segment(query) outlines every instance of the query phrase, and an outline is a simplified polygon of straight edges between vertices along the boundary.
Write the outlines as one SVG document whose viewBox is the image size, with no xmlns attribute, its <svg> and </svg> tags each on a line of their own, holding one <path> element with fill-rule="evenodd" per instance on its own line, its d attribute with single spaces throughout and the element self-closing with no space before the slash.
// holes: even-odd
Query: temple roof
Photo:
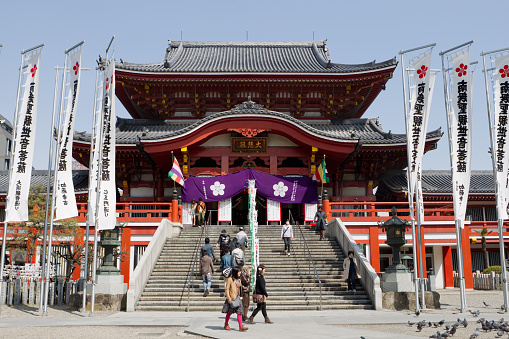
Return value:
<svg viewBox="0 0 509 339">
<path fill-rule="evenodd" d="M 73 170 L 72 173 L 74 188 L 75 191 L 79 193 L 83 192 L 87 192 L 88 188 L 88 170 Z M 32 170 L 31 181 L 31 185 L 38 184 L 42 184 L 47 188 L 48 174 L 48 170 Z M 6 194 L 8 189 L 9 171 L 5 170 L 0 170 L 0 194 Z M 51 176 L 50 182 L 53 183 L 53 173 Z"/>
<path fill-rule="evenodd" d="M 443 193 L 452 194 L 452 179 L 451 172 L 446 170 L 424 170 L 422 174 L 422 185 L 423 193 L 431 194 L 432 193 L 438 194 Z M 488 193 L 493 194 L 494 190 L 493 171 L 485 170 L 471 171 L 470 188 L 470 193 Z M 397 193 L 407 191 L 407 184 L 406 171 L 401 171 L 400 173 L 392 177 L 381 180 L 390 190 Z"/>
<path fill-rule="evenodd" d="M 170 41 L 163 61 L 155 63 L 132 63 L 123 61 L 116 63 L 116 68 L 122 70 L 149 72 L 178 73 L 219 73 L 223 72 L 232 73 L 351 73 L 372 71 L 389 67 L 396 67 L 397 63 L 395 58 L 378 63 L 374 61 L 362 64 L 341 64 L 332 62 L 326 44 L 326 40 L 319 41 L 279 42 L 252 42 L 248 41 L 234 42 Z"/>
<path fill-rule="evenodd" d="M 174 122 L 167 120 L 129 119 L 117 118 L 116 128 L 116 136 L 117 144 L 134 144 L 140 141 L 156 140 L 170 138 L 185 134 L 201 127 L 212 121 L 219 119 L 241 117 L 247 115 L 256 115 L 261 118 L 265 117 L 283 119 L 312 134 L 341 141 L 359 141 L 363 144 L 373 145 L 386 144 L 406 144 L 406 134 L 394 134 L 390 132 L 384 132 L 378 118 L 358 119 L 342 119 L 314 122 L 307 122 L 296 119 L 286 114 L 268 110 L 252 101 L 248 101 L 231 110 L 212 114 L 200 120 L 185 122 Z M 90 142 L 90 134 L 83 132 L 75 132 L 74 139 L 81 141 Z M 427 140 L 440 138 L 442 134 L 440 128 L 427 134 Z"/>
</svg>

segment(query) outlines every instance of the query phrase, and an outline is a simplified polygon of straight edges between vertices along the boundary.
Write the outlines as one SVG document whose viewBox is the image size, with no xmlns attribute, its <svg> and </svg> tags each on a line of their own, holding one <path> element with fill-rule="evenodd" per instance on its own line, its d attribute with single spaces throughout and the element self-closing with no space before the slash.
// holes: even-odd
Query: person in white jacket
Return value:
<svg viewBox="0 0 509 339">
<path fill-rule="evenodd" d="M 292 226 L 289 221 L 288 219 L 285 224 L 283 226 L 281 232 L 281 237 L 284 241 L 285 247 L 284 253 L 285 251 L 289 257 L 290 254 L 290 247 L 291 241 L 293 238 L 293 230 Z"/>
</svg>

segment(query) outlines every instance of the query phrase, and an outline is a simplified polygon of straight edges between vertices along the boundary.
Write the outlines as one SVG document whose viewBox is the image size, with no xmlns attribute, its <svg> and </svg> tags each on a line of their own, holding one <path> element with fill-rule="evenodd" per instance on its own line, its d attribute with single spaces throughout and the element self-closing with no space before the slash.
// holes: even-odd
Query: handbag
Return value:
<svg viewBox="0 0 509 339">
<path fill-rule="evenodd" d="M 231 304 L 230 304 L 232 308 L 237 308 L 241 306 L 242 300 L 240 296 L 240 286 L 238 286 L 237 297 L 236 299 L 231 301 Z"/>
<path fill-rule="evenodd" d="M 263 303 L 263 298 L 264 296 L 260 294 L 253 294 L 252 298 L 254 303 L 258 304 Z"/>
</svg>

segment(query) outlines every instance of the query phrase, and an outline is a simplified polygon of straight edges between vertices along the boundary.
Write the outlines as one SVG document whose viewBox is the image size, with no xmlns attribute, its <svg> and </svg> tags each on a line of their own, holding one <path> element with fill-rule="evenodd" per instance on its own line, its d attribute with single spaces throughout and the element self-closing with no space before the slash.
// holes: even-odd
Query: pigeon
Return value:
<svg viewBox="0 0 509 339">
<path fill-rule="evenodd" d="M 467 321 L 465 317 L 462 323 L 462 325 L 466 328 L 468 326 L 468 322 Z"/>
<path fill-rule="evenodd" d="M 439 331 L 437 331 L 437 332 L 429 337 L 430 338 L 440 338 L 442 337 Z"/>
<path fill-rule="evenodd" d="M 428 323 L 428 327 L 432 327 L 432 324 L 430 320 Z"/>
<path fill-rule="evenodd" d="M 363 336 L 360 336 L 360 339 L 367 339 Z"/>
<path fill-rule="evenodd" d="M 416 310 L 415 315 L 418 317 L 420 314 L 421 313 L 420 310 Z"/>
<path fill-rule="evenodd" d="M 445 332 L 441 334 L 442 338 L 448 338 L 450 334 L 448 333 L 450 332 Z"/>
<path fill-rule="evenodd" d="M 505 305 L 501 305 L 500 309 L 503 310 L 505 310 Z"/>
<path fill-rule="evenodd" d="M 504 331 L 503 330 L 499 330 L 497 333 L 497 336 L 500 337 L 504 335 Z"/>
<path fill-rule="evenodd" d="M 451 330 L 450 331 L 451 336 L 452 336 L 456 333 L 457 327 L 453 326 Z"/>
<path fill-rule="evenodd" d="M 478 337 L 480 335 L 479 328 L 476 328 L 476 329 L 470 337 L 471 339 L 474 338 Z"/>
<path fill-rule="evenodd" d="M 420 332 L 422 330 L 422 326 L 423 326 L 421 322 L 417 323 L 417 330 Z"/>
<path fill-rule="evenodd" d="M 443 319 L 441 320 L 440 320 L 438 324 L 441 326 L 445 323 L 445 320 Z"/>
<path fill-rule="evenodd" d="M 435 322 L 434 321 L 433 325 L 435 328 L 439 327 L 439 324 Z"/>
<path fill-rule="evenodd" d="M 487 307 L 492 307 L 484 301 L 483 302 L 484 306 Z"/>
<path fill-rule="evenodd" d="M 449 331 L 451 327 L 449 326 L 451 325 L 446 325 L 445 328 L 448 332 Z"/>
<path fill-rule="evenodd" d="M 416 323 L 409 321 L 408 321 L 408 325 L 411 326 L 412 326 Z"/>
</svg>

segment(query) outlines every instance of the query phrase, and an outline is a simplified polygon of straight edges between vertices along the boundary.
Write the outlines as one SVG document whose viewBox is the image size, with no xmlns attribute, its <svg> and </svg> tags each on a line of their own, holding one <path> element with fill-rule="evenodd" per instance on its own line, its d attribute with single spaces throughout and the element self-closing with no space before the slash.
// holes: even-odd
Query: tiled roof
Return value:
<svg viewBox="0 0 509 339">
<path fill-rule="evenodd" d="M 395 58 L 378 63 L 374 61 L 363 64 L 342 64 L 332 63 L 325 40 L 320 41 L 282 42 L 211 42 L 189 41 L 170 41 L 163 61 L 158 63 L 133 63 L 122 61 L 116 64 L 117 69 L 124 70 L 150 72 L 186 73 L 208 73 L 213 72 L 246 73 L 346 73 L 370 71 L 398 65 Z"/>
<path fill-rule="evenodd" d="M 84 192 L 88 190 L 88 170 L 73 170 L 73 178 L 74 190 L 77 192 Z M 31 185 L 38 184 L 42 184 L 47 188 L 47 178 L 48 170 L 32 170 Z M 9 171 L 3 170 L 0 173 L 0 194 L 6 194 L 8 189 Z M 51 176 L 51 186 L 53 183 L 53 173 Z"/>
<path fill-rule="evenodd" d="M 422 173 L 423 184 L 422 182 L 423 193 L 452 193 L 452 177 L 450 171 L 426 170 Z M 493 171 L 472 171 L 470 182 L 470 193 L 494 193 Z M 382 180 L 385 185 L 393 192 L 407 192 L 406 170 L 400 173 L 387 179 Z"/>
<path fill-rule="evenodd" d="M 397 144 L 406 142 L 406 134 L 394 134 L 390 132 L 384 132 L 378 118 L 362 119 L 351 119 L 335 120 L 327 122 L 309 123 L 294 118 L 286 114 L 268 110 L 250 100 L 229 111 L 216 113 L 194 122 L 182 122 L 176 123 L 169 120 L 127 119 L 117 117 L 116 132 L 117 144 L 134 144 L 142 140 L 155 140 L 169 138 L 178 136 L 200 127 L 216 119 L 232 116 L 247 115 L 255 115 L 270 117 L 283 118 L 309 132 L 321 136 L 344 141 L 360 140 L 361 144 Z M 75 132 L 74 140 L 90 142 L 90 134 L 83 132 Z M 441 129 L 427 133 L 427 139 L 439 139 L 442 135 Z"/>
</svg>

